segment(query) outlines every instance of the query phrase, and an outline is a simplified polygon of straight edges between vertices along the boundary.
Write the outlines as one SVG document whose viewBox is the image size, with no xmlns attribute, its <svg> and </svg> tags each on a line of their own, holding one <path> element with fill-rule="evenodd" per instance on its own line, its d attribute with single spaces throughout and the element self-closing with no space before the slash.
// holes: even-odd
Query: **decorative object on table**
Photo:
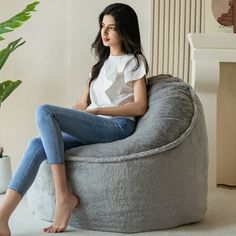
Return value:
<svg viewBox="0 0 236 236">
<path fill-rule="evenodd" d="M 206 2 L 205 20 L 206 24 L 206 33 L 218 32 L 231 33 L 236 33 L 236 0 L 212 0 Z"/>
</svg>

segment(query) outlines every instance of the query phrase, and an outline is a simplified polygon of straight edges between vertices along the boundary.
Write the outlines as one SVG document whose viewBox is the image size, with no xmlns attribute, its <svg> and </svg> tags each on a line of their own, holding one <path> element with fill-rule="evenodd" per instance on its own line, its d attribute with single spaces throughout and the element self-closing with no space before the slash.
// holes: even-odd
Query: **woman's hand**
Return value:
<svg viewBox="0 0 236 236">
<path fill-rule="evenodd" d="M 94 115 L 98 115 L 99 111 L 99 108 L 94 108 L 92 109 L 88 109 L 84 111 L 86 112 Z"/>
<path fill-rule="evenodd" d="M 90 88 L 86 87 L 83 92 L 83 93 L 81 97 L 72 107 L 73 109 L 78 110 L 85 110 L 88 106 L 88 101 L 87 103 L 89 94 L 89 89 Z"/>
<path fill-rule="evenodd" d="M 88 106 L 86 102 L 76 102 L 72 107 L 73 109 L 78 110 L 86 110 L 87 106 Z"/>
<path fill-rule="evenodd" d="M 73 105 L 72 104 L 72 108 L 76 110 L 84 110 L 84 106 L 81 106 L 81 104 L 77 103 Z"/>
</svg>

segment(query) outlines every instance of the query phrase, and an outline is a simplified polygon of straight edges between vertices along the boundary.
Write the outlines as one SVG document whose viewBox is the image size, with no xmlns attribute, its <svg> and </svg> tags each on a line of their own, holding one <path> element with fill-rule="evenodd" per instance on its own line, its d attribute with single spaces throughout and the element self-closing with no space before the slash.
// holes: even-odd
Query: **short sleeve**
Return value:
<svg viewBox="0 0 236 236">
<path fill-rule="evenodd" d="M 124 75 L 125 83 L 132 81 L 138 80 L 143 78 L 146 74 L 146 68 L 144 60 L 140 54 L 138 57 L 139 62 L 139 66 L 135 71 L 136 64 L 137 66 L 137 61 L 135 57 L 132 57 L 127 63 L 124 69 Z"/>
</svg>

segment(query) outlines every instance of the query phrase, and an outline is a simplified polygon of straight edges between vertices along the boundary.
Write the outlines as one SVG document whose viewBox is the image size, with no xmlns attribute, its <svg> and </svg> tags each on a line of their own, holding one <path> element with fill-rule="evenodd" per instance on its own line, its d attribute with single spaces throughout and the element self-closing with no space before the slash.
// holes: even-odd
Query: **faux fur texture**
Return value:
<svg viewBox="0 0 236 236">
<path fill-rule="evenodd" d="M 113 231 L 127 233 L 164 229 L 200 221 L 205 215 L 207 208 L 207 181 L 208 159 L 207 137 L 203 110 L 199 100 L 191 86 L 179 79 L 168 75 L 160 75 L 149 78 L 149 107 L 147 113 L 142 117 L 137 119 L 137 128 L 133 135 L 125 139 L 109 143 L 103 143 L 83 146 L 66 151 L 66 163 L 69 185 L 72 191 L 80 197 L 82 203 L 74 210 L 69 224 L 74 226 L 92 230 Z M 44 160 L 35 181 L 27 195 L 30 208 L 42 219 L 52 221 L 54 214 L 54 192 L 52 175 L 48 163 Z"/>
</svg>

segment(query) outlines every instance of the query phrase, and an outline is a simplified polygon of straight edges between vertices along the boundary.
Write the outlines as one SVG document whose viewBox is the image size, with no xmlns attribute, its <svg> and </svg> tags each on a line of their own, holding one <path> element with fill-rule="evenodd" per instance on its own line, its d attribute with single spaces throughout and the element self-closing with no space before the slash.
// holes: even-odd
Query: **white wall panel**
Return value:
<svg viewBox="0 0 236 236">
<path fill-rule="evenodd" d="M 190 48 L 186 37 L 189 32 L 204 32 L 204 0 L 152 0 L 153 12 L 152 19 L 153 29 L 151 37 L 153 46 L 151 55 L 151 75 L 164 73 L 168 73 L 181 78 L 188 82 L 190 74 Z"/>
</svg>

